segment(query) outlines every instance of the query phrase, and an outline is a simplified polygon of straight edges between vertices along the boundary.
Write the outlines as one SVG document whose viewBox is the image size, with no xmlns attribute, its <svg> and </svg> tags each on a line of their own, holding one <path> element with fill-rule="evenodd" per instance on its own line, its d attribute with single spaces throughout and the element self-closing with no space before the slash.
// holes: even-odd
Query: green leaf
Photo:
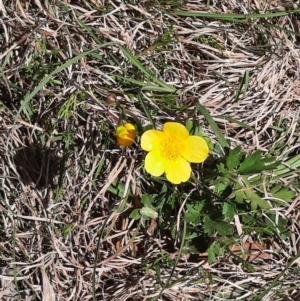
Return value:
<svg viewBox="0 0 300 301">
<path fill-rule="evenodd" d="M 234 190 L 231 196 L 230 196 L 231 198 L 235 197 L 235 201 L 238 203 L 244 203 L 245 197 L 244 191 L 245 187 L 243 186 L 238 182 L 236 182 L 234 186 Z"/>
<path fill-rule="evenodd" d="M 228 172 L 224 164 L 222 163 L 221 163 L 217 165 L 218 170 L 222 173 L 227 174 Z"/>
<path fill-rule="evenodd" d="M 231 225 L 223 221 L 219 220 L 214 221 L 208 216 L 206 216 L 204 220 L 204 231 L 209 235 L 213 235 L 216 230 L 220 235 L 224 236 L 232 233 L 232 229 Z"/>
<path fill-rule="evenodd" d="M 109 186 L 108 190 L 112 193 L 119 197 L 122 197 L 123 196 L 125 192 L 125 188 L 124 184 L 121 183 L 116 180 Z"/>
<path fill-rule="evenodd" d="M 240 166 L 237 171 L 242 175 L 252 174 L 261 172 L 267 170 L 275 169 L 280 163 L 278 160 L 277 162 L 275 157 L 267 157 L 263 158 L 260 150 L 257 150 L 252 154 L 248 156 Z"/>
<path fill-rule="evenodd" d="M 216 182 L 215 188 L 215 192 L 218 194 L 219 194 L 225 190 L 228 186 L 228 183 L 220 182 L 220 180 L 217 184 Z"/>
<path fill-rule="evenodd" d="M 136 220 L 140 219 L 141 216 L 139 212 L 139 209 L 134 209 L 131 213 L 129 217 L 135 220 Z"/>
<path fill-rule="evenodd" d="M 197 239 L 199 237 L 199 233 L 195 232 L 194 233 L 191 229 L 187 228 L 186 237 L 185 236 L 186 241 L 193 240 L 193 239 Z"/>
<path fill-rule="evenodd" d="M 251 188 L 244 190 L 244 193 L 247 199 L 251 202 L 251 206 L 252 210 L 256 210 L 258 205 L 261 209 L 270 209 L 270 205 L 264 200 L 257 195 Z"/>
<path fill-rule="evenodd" d="M 217 231 L 220 235 L 224 236 L 228 235 L 232 233 L 232 226 L 229 224 L 223 221 L 218 221 L 215 223 L 215 227 Z"/>
<path fill-rule="evenodd" d="M 208 254 L 208 259 L 210 263 L 212 263 L 216 261 L 216 256 L 223 255 L 224 253 L 224 247 L 221 247 L 219 242 L 217 240 L 215 243 L 210 246 L 207 250 Z"/>
<path fill-rule="evenodd" d="M 196 205 L 187 204 L 187 210 L 188 210 L 185 214 L 184 218 L 186 222 L 190 222 L 194 224 L 195 225 L 199 223 L 201 219 L 201 212 L 205 204 L 205 202 L 201 202 L 201 201 L 195 204 Z"/>
<path fill-rule="evenodd" d="M 201 218 L 201 216 L 200 212 L 194 211 L 192 212 L 186 212 L 184 218 L 186 222 L 189 222 L 194 224 L 195 225 L 199 223 Z"/>
<path fill-rule="evenodd" d="M 245 196 L 244 191 L 240 190 L 237 190 L 235 194 L 235 201 L 238 203 L 243 203 L 245 199 Z"/>
<path fill-rule="evenodd" d="M 289 189 L 287 187 L 283 188 L 280 187 L 280 191 L 279 189 L 278 191 L 274 192 L 273 193 L 271 189 L 272 196 L 276 198 L 281 199 L 287 202 L 291 202 L 294 198 L 296 194 L 296 192 Z"/>
<path fill-rule="evenodd" d="M 257 167 L 254 165 L 259 162 L 262 158 L 262 155 L 260 150 L 257 150 L 252 154 L 246 157 L 246 158 L 239 168 L 238 170 L 240 174 L 247 173 L 249 173 L 249 170 L 253 171 L 251 170 Z"/>
<path fill-rule="evenodd" d="M 140 214 L 144 216 L 149 217 L 152 219 L 157 219 L 158 215 L 158 213 L 154 210 L 148 207 L 144 207 L 140 209 Z"/>
<path fill-rule="evenodd" d="M 231 170 L 232 170 L 239 165 L 242 160 L 243 157 L 245 153 L 241 151 L 241 146 L 239 146 L 234 149 L 229 151 L 229 154 L 226 160 L 226 165 L 230 171 Z"/>
<path fill-rule="evenodd" d="M 204 221 L 204 232 L 208 234 L 209 236 L 213 235 L 215 230 L 214 223 L 210 218 L 209 216 L 205 216 Z"/>
<path fill-rule="evenodd" d="M 150 207 L 152 207 L 152 203 L 154 202 L 154 197 L 156 196 L 152 195 L 151 195 L 146 194 L 142 195 L 141 199 L 141 203 L 145 206 Z"/>
<path fill-rule="evenodd" d="M 191 131 L 194 127 L 194 124 L 192 120 L 187 120 L 186 123 L 186 125 L 185 125 L 188 131 L 191 132 Z"/>
<path fill-rule="evenodd" d="M 284 239 L 289 238 L 291 235 L 291 231 L 289 231 L 288 226 L 288 220 L 287 220 L 279 215 L 276 214 L 272 212 L 269 212 L 268 215 L 269 219 L 266 219 L 266 226 L 271 228 L 272 230 L 274 227 L 274 226 L 279 230 L 281 238 Z"/>
<path fill-rule="evenodd" d="M 209 247 L 207 251 L 208 255 L 208 259 L 210 263 L 214 263 L 216 261 L 216 257 L 212 246 L 210 248 Z"/>
<path fill-rule="evenodd" d="M 223 205 L 223 210 L 222 212 L 225 217 L 226 217 L 231 221 L 233 218 L 235 214 L 235 208 L 234 204 L 233 204 L 229 202 L 224 202 Z"/>
</svg>

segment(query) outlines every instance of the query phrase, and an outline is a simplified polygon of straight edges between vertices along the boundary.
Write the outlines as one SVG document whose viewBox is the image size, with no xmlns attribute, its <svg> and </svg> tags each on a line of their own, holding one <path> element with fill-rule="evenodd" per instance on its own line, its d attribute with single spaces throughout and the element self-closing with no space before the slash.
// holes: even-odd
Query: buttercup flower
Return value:
<svg viewBox="0 0 300 301">
<path fill-rule="evenodd" d="M 148 152 L 145 159 L 145 170 L 153 176 L 160 176 L 164 173 L 166 174 L 166 178 L 173 184 L 179 184 L 188 181 L 191 175 L 191 169 L 190 162 L 197 163 L 201 163 L 208 157 L 209 149 L 205 140 L 198 136 L 189 135 L 189 133 L 185 126 L 179 123 L 173 122 L 168 122 L 164 124 L 162 132 L 154 129 L 146 131 L 141 138 L 141 145 L 142 149 Z"/>
<path fill-rule="evenodd" d="M 125 124 L 117 127 L 116 131 L 116 135 L 117 139 L 119 145 L 124 146 L 131 146 L 134 142 L 134 140 L 136 136 L 136 132 L 135 128 L 132 124 L 128 123 Z"/>
</svg>

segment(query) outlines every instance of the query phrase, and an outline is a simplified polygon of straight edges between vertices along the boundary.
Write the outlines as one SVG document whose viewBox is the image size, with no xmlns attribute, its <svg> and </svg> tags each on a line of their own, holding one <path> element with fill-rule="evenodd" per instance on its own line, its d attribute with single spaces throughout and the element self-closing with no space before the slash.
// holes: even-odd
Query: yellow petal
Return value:
<svg viewBox="0 0 300 301">
<path fill-rule="evenodd" d="M 168 135 L 177 140 L 180 141 L 187 139 L 189 137 L 189 133 L 185 126 L 182 125 L 182 124 L 175 122 L 168 122 L 164 124 L 163 128 L 163 132 Z"/>
<path fill-rule="evenodd" d="M 154 130 L 146 130 L 148 131 L 144 132 L 141 138 L 141 146 L 143 150 L 148 151 L 148 152 L 159 148 L 159 144 L 161 140 L 164 136 L 164 133 L 160 131 Z"/>
<path fill-rule="evenodd" d="M 188 181 L 191 175 L 191 169 L 190 165 L 186 160 L 181 157 L 182 158 L 179 158 L 175 161 L 166 161 L 165 163 L 165 167 L 166 177 L 171 183 L 176 184 L 181 184 L 179 183 Z"/>
<path fill-rule="evenodd" d="M 145 162 L 145 170 L 153 176 L 161 176 L 164 172 L 164 160 L 162 159 L 158 150 L 155 150 L 150 152 L 146 155 Z"/>
<path fill-rule="evenodd" d="M 134 142 L 134 140 L 126 136 L 122 136 L 124 137 L 117 137 L 118 144 L 121 146 L 131 146 Z"/>
<path fill-rule="evenodd" d="M 134 125 L 131 124 L 131 123 L 127 123 L 124 125 L 127 130 L 130 131 L 134 130 L 135 132 L 135 128 Z"/>
<path fill-rule="evenodd" d="M 118 126 L 116 130 L 116 136 L 119 137 L 124 136 L 128 134 L 127 128 L 123 125 L 119 126 Z"/>
<path fill-rule="evenodd" d="M 127 133 L 128 131 L 127 137 L 133 140 L 135 139 L 136 135 L 136 131 L 135 127 L 131 124 L 129 123 L 127 123 L 124 125 L 127 130 Z"/>
<path fill-rule="evenodd" d="M 207 156 L 208 158 L 209 150 L 208 145 L 204 139 L 198 136 L 190 136 L 185 140 L 183 142 L 184 147 L 181 153 L 182 157 L 188 161 L 191 162 L 196 163 L 200 163 L 206 160 Z"/>
</svg>

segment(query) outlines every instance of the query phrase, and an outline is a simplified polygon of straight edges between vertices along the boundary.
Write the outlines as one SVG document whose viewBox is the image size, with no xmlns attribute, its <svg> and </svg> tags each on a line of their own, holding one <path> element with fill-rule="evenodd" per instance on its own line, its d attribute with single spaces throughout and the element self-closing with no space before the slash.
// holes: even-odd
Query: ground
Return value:
<svg viewBox="0 0 300 301">
<path fill-rule="evenodd" d="M 60 0 L 0 0 L 0 234 L 1 300 L 117 300 L 247 300 L 251 301 L 300 300 L 299 170 L 300 164 L 299 140 L 300 66 L 299 3 L 289 1 L 203 0 L 194 1 L 156 0 L 152 1 Z M 165 176 L 153 177 L 144 168 L 146 152 L 140 147 L 141 136 L 149 129 L 161 130 L 166 122 L 175 122 L 185 125 L 191 135 L 203 137 L 209 147 L 209 157 L 201 164 L 191 163 L 192 175 L 188 181 L 177 185 L 169 182 Z M 116 136 L 117 127 L 126 123 L 133 124 L 137 132 L 134 144 L 124 147 L 119 145 Z"/>
</svg>

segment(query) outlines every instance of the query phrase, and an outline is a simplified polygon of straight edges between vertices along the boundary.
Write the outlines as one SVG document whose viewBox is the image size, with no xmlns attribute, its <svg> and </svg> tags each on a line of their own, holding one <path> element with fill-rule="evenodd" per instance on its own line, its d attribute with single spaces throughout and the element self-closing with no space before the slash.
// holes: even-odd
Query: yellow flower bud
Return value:
<svg viewBox="0 0 300 301">
<path fill-rule="evenodd" d="M 136 131 L 135 127 L 131 124 L 129 123 L 127 123 L 123 125 L 117 127 L 116 131 L 116 135 L 117 139 L 119 145 L 124 146 L 131 146 L 134 142 L 134 140 L 136 136 Z"/>
</svg>

